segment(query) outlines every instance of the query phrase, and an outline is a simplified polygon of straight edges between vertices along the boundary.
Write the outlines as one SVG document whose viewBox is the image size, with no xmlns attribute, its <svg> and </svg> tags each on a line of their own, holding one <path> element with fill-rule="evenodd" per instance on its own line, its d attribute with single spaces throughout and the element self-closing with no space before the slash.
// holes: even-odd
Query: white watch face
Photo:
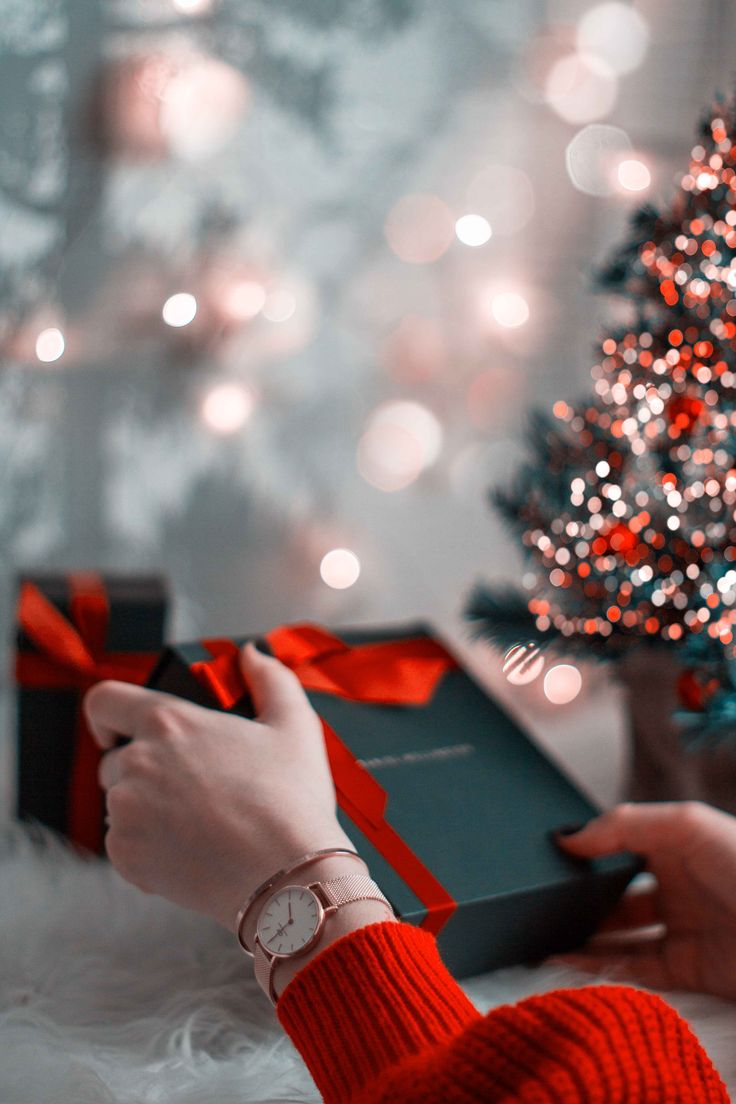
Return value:
<svg viewBox="0 0 736 1104">
<path fill-rule="evenodd" d="M 266 904 L 258 919 L 257 932 L 260 943 L 272 954 L 285 955 L 296 953 L 305 948 L 315 936 L 320 926 L 323 911 L 315 895 L 310 889 L 300 886 L 287 886 L 274 894 Z"/>
</svg>

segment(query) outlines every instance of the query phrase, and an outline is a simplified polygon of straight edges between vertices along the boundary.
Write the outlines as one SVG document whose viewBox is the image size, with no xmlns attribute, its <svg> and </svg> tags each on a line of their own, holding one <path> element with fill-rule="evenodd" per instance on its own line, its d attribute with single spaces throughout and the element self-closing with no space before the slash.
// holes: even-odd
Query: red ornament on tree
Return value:
<svg viewBox="0 0 736 1104">
<path fill-rule="evenodd" d="M 593 549 L 597 554 L 614 553 L 626 553 L 634 550 L 640 541 L 638 537 L 624 522 L 616 522 L 600 532 L 593 544 Z"/>
<path fill-rule="evenodd" d="M 666 415 L 670 424 L 682 433 L 690 433 L 701 418 L 705 407 L 703 400 L 695 396 L 684 394 L 673 395 L 666 408 Z"/>
<path fill-rule="evenodd" d="M 696 668 L 690 668 L 683 671 L 677 679 L 677 695 L 682 706 L 690 711 L 703 712 L 708 702 L 719 689 L 718 679 L 709 676 L 703 671 Z"/>
</svg>

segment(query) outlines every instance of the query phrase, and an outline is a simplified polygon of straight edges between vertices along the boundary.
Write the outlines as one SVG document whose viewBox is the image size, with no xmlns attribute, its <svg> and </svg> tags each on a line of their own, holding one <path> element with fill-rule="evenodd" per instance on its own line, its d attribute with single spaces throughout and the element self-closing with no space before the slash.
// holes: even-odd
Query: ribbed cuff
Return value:
<svg viewBox="0 0 736 1104">
<path fill-rule="evenodd" d="M 456 1035 L 465 1026 L 481 1017 L 442 963 L 433 935 L 403 922 L 382 922 L 365 926 L 333 942 L 288 984 L 276 1007 L 279 1020 L 301 1054 L 326 1102 L 350 1099 L 365 1084 L 381 1076 L 381 1072 L 405 1058 Z"/>
</svg>

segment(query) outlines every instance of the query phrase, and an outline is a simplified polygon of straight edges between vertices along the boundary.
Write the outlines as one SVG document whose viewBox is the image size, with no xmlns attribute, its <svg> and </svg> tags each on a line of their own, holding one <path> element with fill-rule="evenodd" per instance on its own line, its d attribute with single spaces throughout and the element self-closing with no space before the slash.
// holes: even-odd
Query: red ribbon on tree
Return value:
<svg viewBox="0 0 736 1104">
<path fill-rule="evenodd" d="M 24 688 L 47 690 L 77 690 L 80 696 L 95 683 L 104 679 L 114 679 L 140 685 L 146 682 L 158 657 L 158 652 L 105 652 L 110 613 L 105 585 L 100 575 L 90 572 L 76 572 L 69 575 L 71 622 L 28 580 L 21 585 L 17 614 L 18 624 L 40 652 L 17 652 L 15 666 L 16 682 Z M 103 847 L 104 793 L 98 784 L 97 773 L 101 752 L 88 727 L 80 702 L 76 720 L 72 772 L 68 795 L 67 834 L 72 841 L 99 853 Z"/>
<path fill-rule="evenodd" d="M 294 672 L 305 689 L 334 695 L 353 701 L 388 705 L 425 706 L 445 672 L 458 666 L 454 658 L 437 641 L 424 637 L 350 646 L 317 625 L 302 624 L 275 628 L 266 638 L 273 654 Z M 458 906 L 452 896 L 385 819 L 388 795 L 378 781 L 367 771 L 324 719 L 322 723 L 330 766 L 340 806 L 426 907 L 427 914 L 421 926 L 436 935 Z M 201 641 L 213 659 L 191 664 L 192 673 L 206 686 L 224 709 L 231 709 L 248 690 L 240 667 L 239 650 L 232 640 L 218 638 Z"/>
</svg>

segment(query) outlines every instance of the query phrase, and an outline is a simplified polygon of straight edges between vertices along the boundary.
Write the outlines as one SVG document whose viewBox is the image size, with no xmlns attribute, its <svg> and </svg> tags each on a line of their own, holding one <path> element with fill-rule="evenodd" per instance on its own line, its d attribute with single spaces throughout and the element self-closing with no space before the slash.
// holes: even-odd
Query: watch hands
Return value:
<svg viewBox="0 0 736 1104">
<path fill-rule="evenodd" d="M 276 929 L 276 937 L 281 937 L 285 935 L 287 927 L 294 924 L 290 900 L 288 903 L 288 919 Z"/>
</svg>

